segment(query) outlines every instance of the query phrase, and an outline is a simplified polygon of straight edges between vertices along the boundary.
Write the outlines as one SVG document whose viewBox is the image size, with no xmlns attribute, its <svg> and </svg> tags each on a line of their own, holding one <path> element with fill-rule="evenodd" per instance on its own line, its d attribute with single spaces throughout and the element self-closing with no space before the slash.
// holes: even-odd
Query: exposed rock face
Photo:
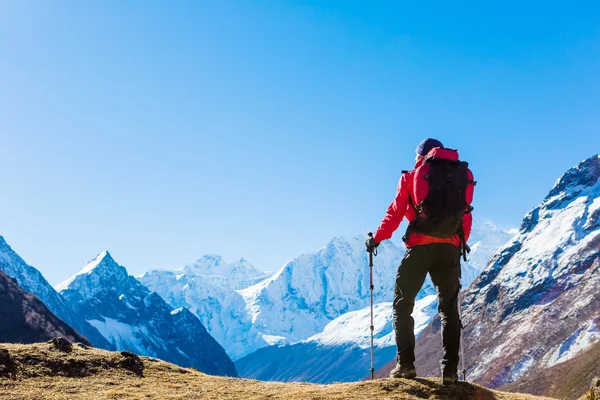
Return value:
<svg viewBox="0 0 600 400">
<path fill-rule="evenodd" d="M 501 386 L 500 390 L 547 396 L 554 398 L 573 400 L 577 400 L 590 389 L 590 381 L 592 381 L 592 390 L 595 386 L 600 391 L 600 380 L 594 377 L 600 376 L 600 342 L 598 342 L 576 357 L 547 369 L 534 373 L 509 384 Z"/>
<path fill-rule="evenodd" d="M 15 279 L 11 278 L 0 270 L 0 342 L 27 343 L 45 342 L 57 336 L 63 337 L 71 341 L 76 341 L 89 344 L 86 338 L 80 335 L 67 324 L 54 315 L 37 297 L 30 293 L 25 292 L 17 283 Z"/>
<path fill-rule="evenodd" d="M 497 252 L 480 276 L 463 296 L 465 351 L 469 379 L 489 387 L 495 387 L 512 382 L 573 358 L 600 340 L 600 231 L 600 156 L 593 156 L 568 171 L 561 177 L 541 204 L 525 216 L 519 233 Z M 423 333 L 417 343 L 418 371 L 425 375 L 439 374 L 438 362 L 440 355 L 439 320 L 435 320 Z"/>
</svg>

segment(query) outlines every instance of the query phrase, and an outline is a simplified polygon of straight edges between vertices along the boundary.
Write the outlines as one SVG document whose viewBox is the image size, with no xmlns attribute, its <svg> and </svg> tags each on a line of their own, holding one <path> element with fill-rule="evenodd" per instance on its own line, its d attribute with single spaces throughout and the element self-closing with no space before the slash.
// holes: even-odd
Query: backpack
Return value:
<svg viewBox="0 0 600 400">
<path fill-rule="evenodd" d="M 477 184 L 469 178 L 468 162 L 453 160 L 433 156 L 427 157 L 422 165 L 416 169 L 414 179 L 414 193 L 409 198 L 409 202 L 415 211 L 416 219 L 410 223 L 405 238 L 409 237 L 411 233 L 419 233 L 440 238 L 449 238 L 458 234 L 463 242 L 462 225 L 463 216 L 473 210 L 467 199 L 468 186 Z"/>
</svg>

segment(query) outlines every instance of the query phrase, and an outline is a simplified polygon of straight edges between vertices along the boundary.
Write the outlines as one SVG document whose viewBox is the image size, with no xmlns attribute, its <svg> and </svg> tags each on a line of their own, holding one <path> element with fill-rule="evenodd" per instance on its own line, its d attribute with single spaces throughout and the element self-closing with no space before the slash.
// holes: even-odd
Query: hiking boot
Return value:
<svg viewBox="0 0 600 400">
<path fill-rule="evenodd" d="M 443 372 L 442 383 L 444 385 L 452 385 L 457 383 L 458 381 L 458 375 L 456 371 L 449 372 L 445 371 Z"/>
<path fill-rule="evenodd" d="M 390 378 L 396 378 L 413 379 L 417 377 L 416 369 L 413 364 L 402 364 L 402 365 L 397 363 L 396 367 L 390 372 Z"/>
</svg>

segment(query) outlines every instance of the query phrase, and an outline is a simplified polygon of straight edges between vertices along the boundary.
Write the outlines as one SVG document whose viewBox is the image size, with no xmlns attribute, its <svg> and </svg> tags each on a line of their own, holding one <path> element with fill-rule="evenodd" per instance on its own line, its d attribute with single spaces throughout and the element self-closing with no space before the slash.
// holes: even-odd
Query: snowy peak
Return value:
<svg viewBox="0 0 600 400">
<path fill-rule="evenodd" d="M 88 262 L 77 274 L 78 275 L 94 273 L 103 274 L 121 274 L 119 275 L 126 274 L 126 269 L 117 264 L 108 251 L 103 251 L 97 255 L 94 259 Z"/>
<path fill-rule="evenodd" d="M 65 281 L 54 288 L 64 296 L 70 297 L 74 294 L 82 301 L 87 300 L 95 296 L 100 292 L 116 291 L 122 293 L 129 292 L 133 289 L 139 292 L 149 292 L 146 288 L 134 278 L 128 275 L 127 271 L 124 267 L 119 265 L 112 257 L 108 251 L 103 251 L 85 265 L 77 274 Z"/>
<path fill-rule="evenodd" d="M 213 255 L 207 254 L 198 259 L 194 263 L 188 264 L 185 268 L 193 273 L 208 274 L 218 272 L 223 270 L 224 261 L 222 257 L 218 255 Z"/>
<path fill-rule="evenodd" d="M 64 284 L 61 293 L 68 302 L 117 349 L 131 351 L 138 354 L 160 358 L 185 367 L 193 367 L 207 373 L 236 376 L 235 368 L 223 349 L 206 331 L 200 320 L 185 309 L 174 311 L 157 292 L 152 292 L 139 281 L 128 274 L 125 268 L 117 264 L 108 252 L 102 252 L 72 278 Z"/>
<path fill-rule="evenodd" d="M 19 286 L 27 292 L 34 294 L 50 311 L 89 339 L 95 346 L 107 349 L 113 349 L 109 342 L 105 340 L 100 333 L 76 313 L 72 307 L 68 305 L 55 289 L 51 286 L 37 269 L 27 264 L 6 242 L 2 236 L 0 236 L 0 270 L 4 271 L 7 275 L 17 280 Z"/>
<path fill-rule="evenodd" d="M 600 156 L 595 155 L 572 168 L 562 175 L 542 203 L 527 214 L 524 219 L 519 233 L 523 235 L 531 233 L 540 225 L 547 225 L 547 220 L 560 213 L 568 217 L 570 226 L 561 230 L 566 231 L 576 231 L 581 228 L 587 230 L 594 229 L 599 226 L 600 190 Z"/>
<path fill-rule="evenodd" d="M 304 340 L 322 331 L 325 326 L 334 319 L 347 312 L 362 309 L 368 304 L 369 292 L 369 276 L 368 257 L 365 247 L 366 234 L 349 238 L 337 237 L 315 253 L 298 256 L 270 278 L 254 286 L 238 292 L 243 296 L 254 325 L 265 338 L 283 338 L 288 342 Z M 375 303 L 392 300 L 396 271 L 404 251 L 399 249 L 390 241 L 385 241 L 380 246 L 374 269 Z"/>
<path fill-rule="evenodd" d="M 213 274 L 222 275 L 229 275 L 233 272 L 240 272 L 246 275 L 258 277 L 265 274 L 243 258 L 241 258 L 236 262 L 230 263 L 226 262 L 221 256 L 215 255 L 205 255 L 193 263 L 187 265 L 183 270 L 191 274 L 198 275 L 209 275 Z"/>
<path fill-rule="evenodd" d="M 105 250 L 99 254 L 89 262 L 73 276 L 65 281 L 55 286 L 55 288 L 58 292 L 62 292 L 75 284 L 76 286 L 80 282 L 86 280 L 94 280 L 98 286 L 109 281 L 122 281 L 126 279 L 128 275 L 126 269 L 118 264 L 112 257 L 109 252 Z"/>
<path fill-rule="evenodd" d="M 148 285 L 152 277 L 160 276 L 164 277 L 168 276 L 172 279 L 183 282 L 199 279 L 207 284 L 228 288 L 232 290 L 238 290 L 246 288 L 268 277 L 266 273 L 260 270 L 243 258 L 236 262 L 230 263 L 226 262 L 221 256 L 215 255 L 204 255 L 204 256 L 180 269 L 172 270 L 153 270 L 148 272 L 139 278 L 144 284 Z"/>
<path fill-rule="evenodd" d="M 570 169 L 559 178 L 546 198 L 546 200 L 558 195 L 562 192 L 576 192 L 573 194 L 578 194 L 582 189 L 592 187 L 597 183 L 600 176 L 600 155 L 595 155 L 579 163 L 578 165 Z"/>
</svg>

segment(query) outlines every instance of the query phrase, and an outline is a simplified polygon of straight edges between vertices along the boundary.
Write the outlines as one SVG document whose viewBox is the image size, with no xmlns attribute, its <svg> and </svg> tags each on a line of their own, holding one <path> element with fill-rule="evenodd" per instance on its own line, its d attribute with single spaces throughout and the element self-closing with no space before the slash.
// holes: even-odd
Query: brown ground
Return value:
<svg viewBox="0 0 600 400">
<path fill-rule="evenodd" d="M 374 381 L 326 385 L 319 385 L 300 383 L 277 383 L 210 376 L 191 369 L 186 369 L 154 359 L 74 345 L 71 352 L 60 351 L 47 342 L 31 345 L 0 344 L 0 348 L 9 352 L 0 350 L 0 396 L 3 400 L 22 399 L 204 399 L 274 399 L 296 400 L 301 399 L 388 399 L 407 400 L 426 399 L 465 400 L 491 400 L 544 399 L 527 395 L 491 391 L 475 385 L 461 383 L 450 388 L 442 387 L 438 379 L 419 379 L 415 381 L 396 379 L 382 379 Z"/>
</svg>

